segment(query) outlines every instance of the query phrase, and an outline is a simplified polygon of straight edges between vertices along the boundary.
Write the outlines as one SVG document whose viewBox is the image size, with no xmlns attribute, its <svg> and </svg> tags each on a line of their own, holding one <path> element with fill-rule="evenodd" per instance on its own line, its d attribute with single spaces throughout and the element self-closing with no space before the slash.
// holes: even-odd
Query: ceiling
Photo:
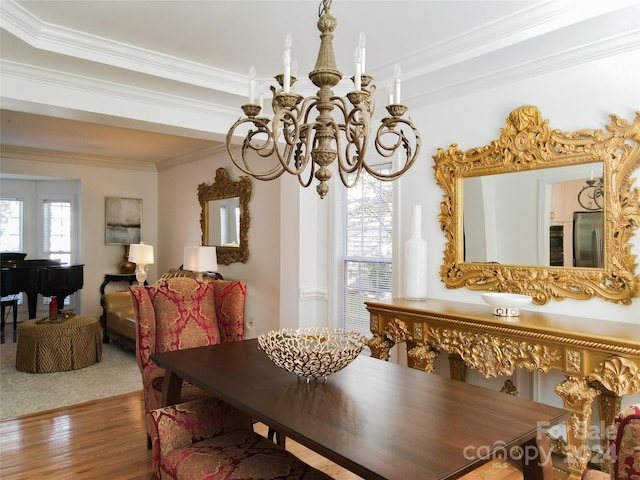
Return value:
<svg viewBox="0 0 640 480">
<path fill-rule="evenodd" d="M 125 111 L 101 112 L 89 105 L 62 107 L 52 100 L 25 97 L 1 90 L 1 145 L 5 147 L 67 153 L 78 156 L 158 165 L 212 148 L 218 148 L 232 122 L 240 116 L 239 106 L 246 101 L 249 65 L 255 66 L 258 77 L 266 83 L 281 70 L 283 44 L 287 32 L 293 37 L 292 57 L 299 63 L 299 92 L 308 95 L 314 91 L 305 74 L 313 69 L 319 44 L 317 22 L 318 0 L 276 1 L 200 1 L 178 0 L 113 1 L 1 0 L 1 74 L 11 81 L 28 74 L 30 81 L 52 82 L 72 79 L 95 80 L 95 89 L 117 89 L 124 96 L 197 109 L 224 121 L 185 127 L 165 121 L 151 121 Z M 388 1 L 336 0 L 330 8 L 338 23 L 333 43 L 337 62 L 345 77 L 335 92 L 347 92 L 359 33 L 365 31 L 367 43 L 367 73 L 373 75 L 382 93 L 397 61 L 402 66 L 403 102 L 413 107 L 428 105 L 441 99 L 539 74 L 638 46 L 640 42 L 640 3 L 636 0 L 491 1 L 479 0 L 438 0 Z"/>
</svg>

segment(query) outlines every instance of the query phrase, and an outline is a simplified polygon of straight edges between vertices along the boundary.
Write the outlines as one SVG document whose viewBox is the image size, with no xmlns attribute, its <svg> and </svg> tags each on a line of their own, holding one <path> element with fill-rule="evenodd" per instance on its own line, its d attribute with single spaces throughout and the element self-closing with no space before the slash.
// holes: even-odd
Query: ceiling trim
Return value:
<svg viewBox="0 0 640 480">
<path fill-rule="evenodd" d="M 158 171 L 155 163 L 121 158 L 105 157 L 77 154 L 70 152 L 62 152 L 49 150 L 7 146 L 0 145 L 0 156 L 5 160 L 9 159 L 47 162 L 51 163 L 64 164 L 80 165 L 127 170 L 154 172 Z"/>
<path fill-rule="evenodd" d="M 510 16 L 500 18 L 489 24 L 485 24 L 456 37 L 444 38 L 441 42 L 414 52 L 403 58 L 397 59 L 403 64 L 403 79 L 422 75 L 468 61 L 478 57 L 516 45 L 589 20 L 601 16 L 617 12 L 624 16 L 624 10 L 630 7 L 637 9 L 637 0 L 622 0 L 606 2 L 592 2 L 563 0 L 538 4 Z M 379 71 L 392 71 L 389 65 L 383 65 Z"/>
<path fill-rule="evenodd" d="M 159 77 L 178 81 L 182 83 L 204 87 L 236 95 L 246 94 L 247 74 L 242 75 L 194 62 L 125 44 L 108 39 L 42 21 L 13 0 L 1 0 L 0 7 L 3 28 L 35 48 L 49 51 Z"/>
<path fill-rule="evenodd" d="M 214 146 L 208 147 L 197 151 L 156 162 L 157 169 L 160 171 L 176 166 L 195 161 L 208 157 L 212 157 L 219 154 L 227 151 L 225 144 L 219 144 Z"/>
<path fill-rule="evenodd" d="M 476 75 L 471 75 L 469 70 L 465 76 L 460 76 L 460 82 L 450 82 L 441 86 L 440 82 L 429 82 L 429 75 L 425 75 L 421 80 L 421 84 L 426 86 L 416 95 L 406 94 L 407 102 L 414 106 L 427 106 L 438 103 L 443 98 L 451 98 L 463 96 L 471 93 L 494 88 L 521 80 L 573 67 L 578 65 L 640 49 L 640 30 L 623 33 L 624 34 L 587 45 L 580 45 L 568 50 L 537 58 L 533 60 L 511 64 L 505 67 L 488 71 L 476 71 Z"/>
<path fill-rule="evenodd" d="M 182 111 L 195 118 L 203 118 L 212 124 L 219 123 L 230 125 L 239 117 L 238 108 L 233 108 L 223 105 L 141 88 L 74 74 L 6 60 L 0 60 L 0 72 L 3 84 L 3 97 L 11 98 L 11 93 L 9 81 L 13 79 L 19 82 L 31 81 L 39 84 L 48 89 L 57 88 L 74 92 L 76 98 L 83 94 L 85 98 L 82 102 L 86 107 L 86 95 L 108 97 L 112 100 L 102 103 L 109 107 L 113 107 L 115 102 L 122 102 L 128 105 L 138 103 L 146 106 L 153 105 L 164 110 L 173 112 Z M 113 112 L 99 112 L 111 115 L 118 115 Z M 141 120 L 152 121 L 157 119 L 140 118 Z M 212 132 L 211 127 L 204 131 Z M 49 98 L 55 99 L 56 95 Z"/>
</svg>

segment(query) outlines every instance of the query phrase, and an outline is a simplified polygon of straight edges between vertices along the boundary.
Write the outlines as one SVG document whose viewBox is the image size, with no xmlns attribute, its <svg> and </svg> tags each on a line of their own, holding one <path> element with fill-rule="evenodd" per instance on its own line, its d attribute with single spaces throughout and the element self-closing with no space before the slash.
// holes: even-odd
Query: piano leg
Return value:
<svg viewBox="0 0 640 480">
<path fill-rule="evenodd" d="M 27 299 L 29 319 L 33 319 L 36 317 L 37 307 L 38 293 L 36 292 L 25 292 L 27 297 Z"/>
<path fill-rule="evenodd" d="M 64 309 L 64 302 L 66 298 L 69 295 L 66 293 L 62 293 L 57 295 L 56 296 L 57 305 L 58 309 L 58 313 L 61 309 Z"/>
<path fill-rule="evenodd" d="M 28 305 L 29 319 L 35 319 L 37 312 L 37 308 L 38 292 L 27 292 L 27 301 Z M 68 295 L 68 293 L 63 293 L 58 295 L 55 295 L 57 303 L 58 309 L 58 313 L 64 306 L 64 301 Z"/>
</svg>

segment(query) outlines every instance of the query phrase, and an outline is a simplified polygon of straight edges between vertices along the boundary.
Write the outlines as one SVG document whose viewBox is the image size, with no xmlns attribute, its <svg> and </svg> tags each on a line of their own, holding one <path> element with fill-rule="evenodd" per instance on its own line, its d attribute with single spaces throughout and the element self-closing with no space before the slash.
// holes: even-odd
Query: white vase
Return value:
<svg viewBox="0 0 640 480">
<path fill-rule="evenodd" d="M 404 297 L 409 300 L 424 300 L 427 296 L 427 243 L 421 236 L 421 206 L 414 204 L 412 214 L 411 237 L 405 242 L 405 258 L 404 271 L 405 275 L 404 290 Z"/>
</svg>

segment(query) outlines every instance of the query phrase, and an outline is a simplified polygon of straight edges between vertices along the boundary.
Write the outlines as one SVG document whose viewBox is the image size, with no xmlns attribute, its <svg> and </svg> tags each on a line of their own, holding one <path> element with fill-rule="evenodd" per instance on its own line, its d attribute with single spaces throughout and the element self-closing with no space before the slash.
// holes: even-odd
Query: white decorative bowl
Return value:
<svg viewBox="0 0 640 480">
<path fill-rule="evenodd" d="M 512 317 L 521 315 L 518 308 L 527 305 L 532 302 L 532 297 L 527 295 L 493 292 L 481 293 L 481 295 L 483 300 L 488 304 L 494 307 L 493 312 L 494 315 L 504 317 Z"/>
<path fill-rule="evenodd" d="M 298 329 L 284 329 L 277 331 L 271 331 L 258 338 L 259 346 L 276 365 L 301 378 L 306 378 L 307 382 L 312 378 L 327 377 L 345 367 L 358 356 L 367 342 L 365 335 L 352 331 L 323 329 L 310 327 Z"/>
</svg>

